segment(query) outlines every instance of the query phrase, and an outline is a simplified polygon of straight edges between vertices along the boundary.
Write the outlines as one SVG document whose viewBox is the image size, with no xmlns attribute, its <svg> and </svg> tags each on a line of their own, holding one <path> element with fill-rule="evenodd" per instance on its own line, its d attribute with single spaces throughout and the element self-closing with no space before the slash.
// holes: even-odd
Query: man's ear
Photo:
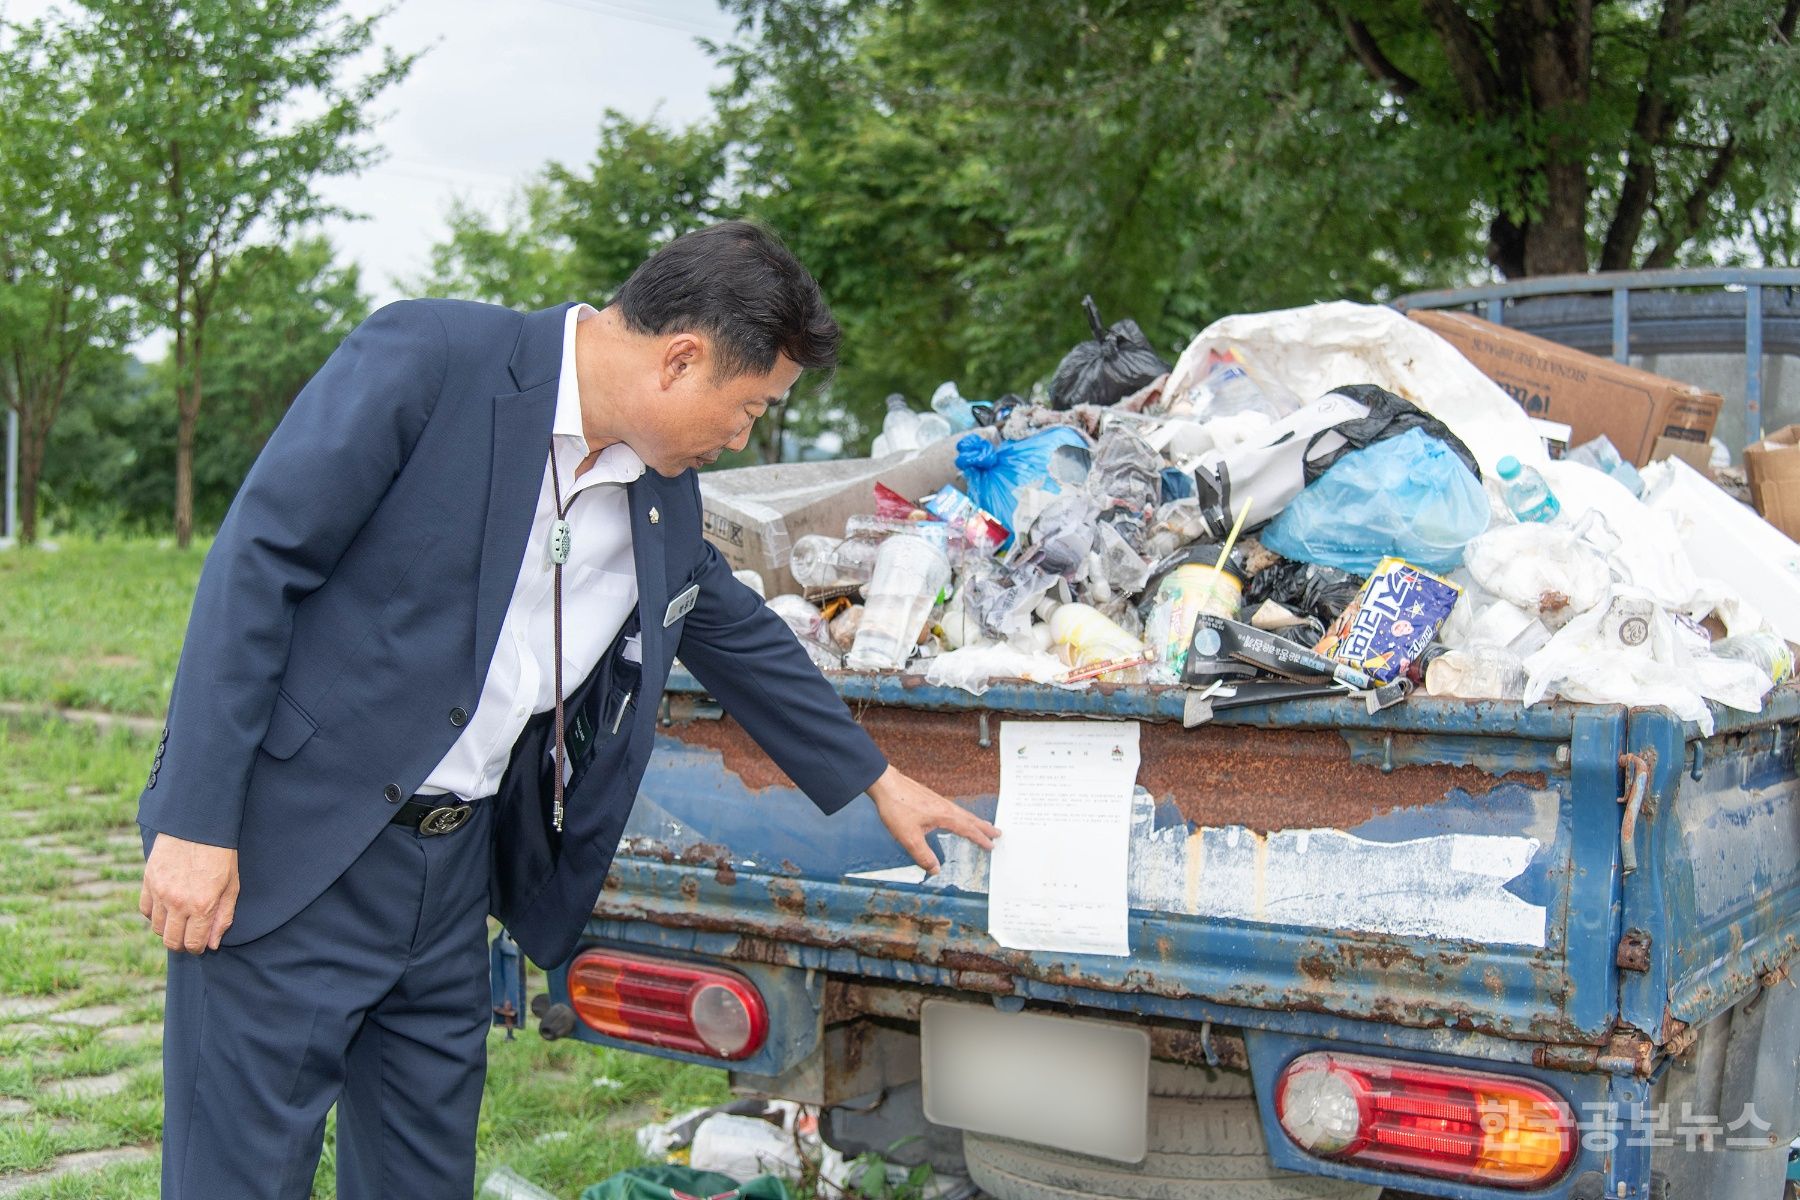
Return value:
<svg viewBox="0 0 1800 1200">
<path fill-rule="evenodd" d="M 671 386 L 678 381 L 697 373 L 706 362 L 708 347 L 703 336 L 690 333 L 672 335 L 665 344 L 662 362 L 662 381 L 665 388 Z"/>
</svg>

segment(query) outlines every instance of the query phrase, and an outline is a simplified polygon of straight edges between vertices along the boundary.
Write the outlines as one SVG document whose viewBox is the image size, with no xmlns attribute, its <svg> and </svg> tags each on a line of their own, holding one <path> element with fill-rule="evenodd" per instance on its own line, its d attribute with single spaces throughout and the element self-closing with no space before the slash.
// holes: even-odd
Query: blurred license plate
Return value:
<svg viewBox="0 0 1800 1200">
<path fill-rule="evenodd" d="M 921 1014 L 923 1100 L 926 1117 L 936 1123 L 1125 1162 L 1142 1162 L 1146 1151 L 1149 1043 L 1147 1032 L 1119 1025 L 1034 1013 L 1003 1013 L 993 1008 L 927 1000 Z"/>
</svg>

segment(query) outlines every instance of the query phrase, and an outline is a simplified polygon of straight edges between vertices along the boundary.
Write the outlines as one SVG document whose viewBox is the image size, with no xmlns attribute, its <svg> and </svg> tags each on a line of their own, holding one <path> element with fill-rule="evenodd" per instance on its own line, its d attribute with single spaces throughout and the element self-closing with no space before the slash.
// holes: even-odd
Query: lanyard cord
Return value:
<svg viewBox="0 0 1800 1200">
<path fill-rule="evenodd" d="M 564 719 L 563 674 L 562 589 L 563 567 L 570 550 L 570 531 L 566 516 L 581 493 L 577 492 L 565 505 L 561 494 L 559 473 L 555 457 L 553 436 L 551 443 L 549 462 L 557 520 L 553 526 L 550 546 L 553 565 L 554 697 L 554 764 L 552 821 L 555 832 L 561 834 L 564 822 L 564 766 L 566 758 Z"/>
</svg>

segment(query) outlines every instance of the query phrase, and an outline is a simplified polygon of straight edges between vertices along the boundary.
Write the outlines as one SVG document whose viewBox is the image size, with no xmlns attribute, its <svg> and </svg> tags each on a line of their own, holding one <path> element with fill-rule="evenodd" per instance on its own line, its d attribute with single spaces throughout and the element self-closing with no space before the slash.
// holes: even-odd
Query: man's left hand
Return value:
<svg viewBox="0 0 1800 1200">
<path fill-rule="evenodd" d="M 936 875 L 941 867 L 926 839 L 926 834 L 940 829 L 966 838 L 984 849 L 991 850 L 1001 830 L 891 766 L 867 790 L 885 826 L 896 840 L 929 875 Z"/>
</svg>

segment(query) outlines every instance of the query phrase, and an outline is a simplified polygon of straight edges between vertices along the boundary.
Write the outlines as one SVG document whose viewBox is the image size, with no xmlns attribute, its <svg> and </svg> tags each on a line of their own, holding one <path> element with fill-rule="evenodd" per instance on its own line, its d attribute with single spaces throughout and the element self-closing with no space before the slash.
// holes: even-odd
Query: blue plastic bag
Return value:
<svg viewBox="0 0 1800 1200">
<path fill-rule="evenodd" d="M 1482 484 L 1459 457 L 1441 441 L 1416 428 L 1346 455 L 1290 502 L 1260 535 L 1264 547 L 1287 558 L 1329 566 L 1367 576 L 1384 557 L 1395 556 L 1429 570 L 1448 571 L 1461 563 L 1465 544 L 1486 530 L 1491 512 Z"/>
<path fill-rule="evenodd" d="M 967 481 L 969 494 L 976 504 L 1012 531 L 1018 493 L 1029 486 L 1040 486 L 1055 494 L 1061 488 L 1049 474 L 1048 463 L 1056 449 L 1064 445 L 1089 446 L 1088 440 L 1078 431 L 1067 426 L 1055 426 L 1025 438 L 995 445 L 979 434 L 969 434 L 958 441 L 956 464 Z"/>
</svg>

